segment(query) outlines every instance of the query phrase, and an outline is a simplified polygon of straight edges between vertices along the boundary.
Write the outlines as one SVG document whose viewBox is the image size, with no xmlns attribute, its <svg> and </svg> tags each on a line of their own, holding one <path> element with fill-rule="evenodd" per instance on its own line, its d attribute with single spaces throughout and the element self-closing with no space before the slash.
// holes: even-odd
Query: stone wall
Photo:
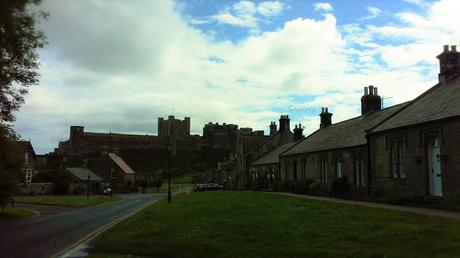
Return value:
<svg viewBox="0 0 460 258">
<path fill-rule="evenodd" d="M 443 193 L 445 197 L 460 197 L 460 191 L 460 118 L 442 121 L 438 121 L 434 123 L 416 126 L 372 135 L 370 139 L 373 162 L 373 180 L 375 183 L 374 191 L 380 191 L 388 195 L 409 196 L 413 196 L 430 194 L 430 171 L 428 171 L 428 147 L 429 141 L 435 135 L 439 140 L 441 155 L 441 172 Z M 404 173 L 404 177 L 395 177 L 392 171 L 390 141 L 394 137 L 398 137 L 404 141 L 402 167 Z"/>
<path fill-rule="evenodd" d="M 52 194 L 53 187 L 53 183 L 29 183 L 25 184 L 19 184 L 17 190 L 17 195 L 47 195 Z"/>
</svg>

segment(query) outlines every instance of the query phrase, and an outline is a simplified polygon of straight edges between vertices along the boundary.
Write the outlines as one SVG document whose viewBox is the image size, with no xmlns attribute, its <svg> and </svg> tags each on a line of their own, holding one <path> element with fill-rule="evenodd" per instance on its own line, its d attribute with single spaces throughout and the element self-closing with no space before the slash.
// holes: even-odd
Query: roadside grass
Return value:
<svg viewBox="0 0 460 258">
<path fill-rule="evenodd" d="M 51 205 L 73 207 L 79 207 L 77 208 L 93 206 L 105 203 L 119 200 L 120 198 L 113 196 L 92 196 L 88 199 L 84 196 L 55 196 L 46 195 L 42 196 L 18 196 L 14 198 L 17 203 L 23 203 L 43 205 Z"/>
<path fill-rule="evenodd" d="M 0 221 L 11 220 L 27 217 L 35 215 L 34 214 L 34 212 L 28 210 L 11 207 L 9 207 L 2 210 L 0 208 Z"/>
<path fill-rule="evenodd" d="M 211 192 L 180 194 L 175 196 L 171 204 L 161 201 L 145 209 L 119 224 L 97 240 L 90 256 L 92 258 L 133 256 L 162 257 L 327 257 L 380 258 L 387 257 L 460 257 L 460 220 L 450 219 L 365 207 L 254 192 L 237 192 L 215 191 Z"/>
<path fill-rule="evenodd" d="M 193 185 L 193 178 L 201 173 L 196 172 L 198 173 L 192 173 L 180 176 L 174 177 L 171 178 L 171 187 L 172 191 L 180 190 L 181 189 L 185 187 L 189 187 Z M 168 182 L 167 177 L 163 182 L 163 183 L 160 189 L 161 192 L 167 192 L 168 188 Z"/>
</svg>

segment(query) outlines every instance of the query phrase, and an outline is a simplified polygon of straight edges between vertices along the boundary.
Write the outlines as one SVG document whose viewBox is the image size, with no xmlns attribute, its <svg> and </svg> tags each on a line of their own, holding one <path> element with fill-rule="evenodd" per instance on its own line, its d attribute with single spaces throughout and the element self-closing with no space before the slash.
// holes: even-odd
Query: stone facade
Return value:
<svg viewBox="0 0 460 258">
<path fill-rule="evenodd" d="M 373 162 L 373 167 L 372 180 L 374 192 L 382 192 L 387 195 L 408 196 L 414 195 L 418 196 L 423 195 L 438 195 L 433 192 L 432 185 L 432 177 L 437 175 L 430 169 L 431 155 L 430 151 L 432 146 L 439 146 L 440 151 L 439 156 L 440 168 L 439 177 L 441 180 L 441 194 L 438 196 L 453 197 L 460 197 L 460 152 L 460 118 L 454 118 L 405 128 L 401 128 L 386 132 L 372 134 L 370 138 L 370 143 Z M 401 149 L 400 171 L 395 171 L 394 166 L 394 152 L 391 144 L 397 141 L 401 143 Z"/>
<path fill-rule="evenodd" d="M 190 118 L 185 116 L 184 120 L 177 119 L 176 120 L 174 116 L 169 116 L 167 120 L 161 117 L 158 118 L 158 136 L 161 137 L 168 137 L 170 136 L 174 138 L 174 139 L 186 137 L 190 136 Z"/>
</svg>

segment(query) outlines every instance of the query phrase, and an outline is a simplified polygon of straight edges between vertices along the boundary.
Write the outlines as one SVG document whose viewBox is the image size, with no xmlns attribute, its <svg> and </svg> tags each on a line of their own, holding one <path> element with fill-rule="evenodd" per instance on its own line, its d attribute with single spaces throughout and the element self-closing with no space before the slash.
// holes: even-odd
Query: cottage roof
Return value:
<svg viewBox="0 0 460 258">
<path fill-rule="evenodd" d="M 135 173 L 129 166 L 121 157 L 114 153 L 108 153 L 109 156 L 117 165 L 125 174 L 135 174 Z"/>
<path fill-rule="evenodd" d="M 90 175 L 90 181 L 102 181 L 102 178 L 97 175 L 91 171 L 85 168 L 73 167 L 70 167 L 66 168 L 66 170 L 73 174 L 73 175 L 79 179 L 79 180 L 84 181 L 88 180 L 88 175 Z"/>
<path fill-rule="evenodd" d="M 372 132 L 376 132 L 388 130 L 400 127 L 413 125 L 432 121 L 455 116 L 460 116 L 460 76 L 452 81 L 444 84 L 438 84 L 429 89 L 414 100 L 402 110 L 389 119 L 372 130 Z"/>
<path fill-rule="evenodd" d="M 366 131 L 372 128 L 380 123 L 408 104 L 408 102 L 383 109 L 379 111 L 349 119 L 318 130 L 307 137 L 290 149 L 282 154 L 282 156 L 327 150 L 357 146 L 366 144 Z"/>
<path fill-rule="evenodd" d="M 251 164 L 252 165 L 259 165 L 272 164 L 279 163 L 279 155 L 287 150 L 296 144 L 296 142 L 291 142 L 279 146 L 274 149 L 263 156 Z"/>
</svg>

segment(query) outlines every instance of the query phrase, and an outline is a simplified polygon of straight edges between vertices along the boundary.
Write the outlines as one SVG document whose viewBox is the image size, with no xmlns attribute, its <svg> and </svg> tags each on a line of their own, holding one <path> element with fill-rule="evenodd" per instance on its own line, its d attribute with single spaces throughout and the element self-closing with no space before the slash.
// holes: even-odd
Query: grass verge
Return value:
<svg viewBox="0 0 460 258">
<path fill-rule="evenodd" d="M 34 212 L 28 210 L 11 207 L 9 207 L 3 210 L 0 210 L 0 221 L 11 220 L 18 219 L 31 216 L 34 215 Z"/>
<path fill-rule="evenodd" d="M 88 199 L 84 196 L 17 196 L 14 200 L 18 203 L 23 203 L 45 205 L 51 205 L 73 207 L 87 207 L 97 205 L 104 203 L 111 202 L 119 200 L 119 198 L 115 196 L 92 196 Z"/>
<path fill-rule="evenodd" d="M 147 208 L 119 224 L 95 242 L 95 246 L 90 257 L 121 257 L 128 255 L 154 257 L 351 257 L 355 258 L 364 257 L 460 257 L 458 245 L 460 241 L 460 220 L 450 219 L 365 207 L 253 192 L 233 192 L 218 191 L 177 195 L 171 204 L 162 201 Z"/>
</svg>

